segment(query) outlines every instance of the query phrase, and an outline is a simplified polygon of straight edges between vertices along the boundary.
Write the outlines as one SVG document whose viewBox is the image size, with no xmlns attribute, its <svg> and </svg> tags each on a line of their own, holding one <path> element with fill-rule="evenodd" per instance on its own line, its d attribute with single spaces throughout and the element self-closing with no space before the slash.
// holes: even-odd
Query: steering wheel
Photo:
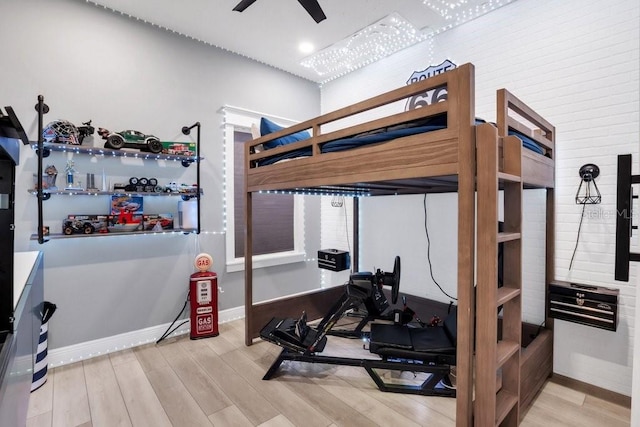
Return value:
<svg viewBox="0 0 640 427">
<path fill-rule="evenodd" d="M 393 271 L 392 275 L 393 279 L 391 294 L 393 304 L 396 304 L 399 294 L 399 289 L 401 269 L 400 257 L 396 256 L 395 258 Z"/>
</svg>

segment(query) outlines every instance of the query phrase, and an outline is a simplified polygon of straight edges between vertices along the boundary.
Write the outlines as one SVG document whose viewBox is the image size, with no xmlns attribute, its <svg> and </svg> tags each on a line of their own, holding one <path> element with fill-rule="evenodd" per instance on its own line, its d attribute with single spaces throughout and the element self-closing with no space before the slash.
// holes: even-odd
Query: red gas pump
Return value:
<svg viewBox="0 0 640 427">
<path fill-rule="evenodd" d="M 191 326 L 190 339 L 196 339 L 205 338 L 219 335 L 218 326 L 218 318 L 217 295 L 218 290 L 217 277 L 217 273 L 208 270 L 212 267 L 213 261 L 211 256 L 205 253 L 202 253 L 196 256 L 194 264 L 199 271 L 190 275 L 190 320 Z"/>
</svg>

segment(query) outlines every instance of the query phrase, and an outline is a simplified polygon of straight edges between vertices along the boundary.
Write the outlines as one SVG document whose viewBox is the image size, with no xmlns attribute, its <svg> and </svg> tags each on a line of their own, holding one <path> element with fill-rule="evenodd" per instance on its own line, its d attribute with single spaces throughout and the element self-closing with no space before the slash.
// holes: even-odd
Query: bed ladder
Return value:
<svg viewBox="0 0 640 427">
<path fill-rule="evenodd" d="M 521 293 L 522 271 L 521 248 L 522 214 L 522 189 L 521 168 L 522 142 L 514 136 L 498 137 L 497 129 L 492 124 L 484 124 L 476 127 L 477 185 L 477 274 L 476 309 L 476 358 L 475 381 L 474 422 L 475 427 L 500 426 L 516 426 L 519 422 L 520 363 L 521 331 Z M 498 246 L 503 242 L 503 286 L 498 288 Z M 498 232 L 499 194 L 503 188 L 504 231 Z M 500 317 L 502 325 L 499 329 Z"/>
</svg>

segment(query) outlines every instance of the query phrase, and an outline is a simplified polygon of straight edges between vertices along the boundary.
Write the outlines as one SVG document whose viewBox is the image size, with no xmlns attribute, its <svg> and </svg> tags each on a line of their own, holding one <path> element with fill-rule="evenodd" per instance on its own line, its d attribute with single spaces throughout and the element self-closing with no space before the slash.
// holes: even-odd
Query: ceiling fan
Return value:
<svg viewBox="0 0 640 427">
<path fill-rule="evenodd" d="M 326 15 L 324 13 L 317 0 L 298 0 L 299 2 L 317 23 L 319 23 L 323 20 L 326 19 Z M 233 11 L 243 12 L 246 8 L 252 5 L 256 0 L 241 0 L 233 9 Z"/>
</svg>

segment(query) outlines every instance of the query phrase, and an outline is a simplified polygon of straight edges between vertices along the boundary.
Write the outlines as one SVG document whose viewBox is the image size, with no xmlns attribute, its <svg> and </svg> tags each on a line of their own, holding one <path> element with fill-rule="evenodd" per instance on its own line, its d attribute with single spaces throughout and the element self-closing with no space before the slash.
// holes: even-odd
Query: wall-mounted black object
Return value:
<svg viewBox="0 0 640 427">
<path fill-rule="evenodd" d="M 190 126 L 183 126 L 181 130 L 184 135 L 189 135 L 192 129 L 195 128 L 197 129 L 196 138 L 196 182 L 197 216 L 197 234 L 200 234 L 201 230 L 201 209 L 200 200 L 201 196 L 200 181 L 200 154 L 201 132 L 201 125 L 199 121 Z M 186 167 L 188 166 L 188 161 L 183 160 L 182 165 Z"/>
<path fill-rule="evenodd" d="M 600 172 L 599 167 L 594 164 L 584 164 L 579 170 L 579 175 L 581 179 L 575 198 L 576 204 L 599 204 L 601 201 L 601 195 L 596 184 L 595 179 L 599 176 Z"/>
<path fill-rule="evenodd" d="M 631 170 L 631 166 L 632 158 L 631 154 L 618 155 L 617 187 L 616 210 L 616 236 L 615 259 L 615 280 L 629 282 L 629 262 L 633 261 L 637 262 L 640 261 L 640 253 L 630 253 L 630 241 L 633 229 L 638 229 L 632 223 L 632 199 L 639 197 L 633 195 L 632 185 L 640 183 L 640 175 L 632 175 Z"/>
<path fill-rule="evenodd" d="M 38 159 L 37 176 L 42 178 L 43 172 L 43 157 L 47 157 L 49 152 L 44 148 L 43 129 L 43 115 L 49 112 L 49 107 L 45 104 L 43 95 L 38 95 L 35 107 L 38 114 L 38 130 L 37 151 Z M 43 191 L 42 179 L 37 179 L 37 197 L 38 203 L 37 207 L 38 211 L 38 241 L 40 245 L 48 241 L 44 236 L 43 213 L 43 201 L 47 199 L 50 195 Z"/>
<path fill-rule="evenodd" d="M 299 2 L 316 22 L 318 23 L 327 18 L 323 11 L 317 0 L 298 0 Z M 256 0 L 241 0 L 233 9 L 233 11 L 243 12 L 246 8 L 252 5 Z"/>
<path fill-rule="evenodd" d="M 318 267 L 320 268 L 327 269 L 333 271 L 341 271 L 346 270 L 351 268 L 350 261 L 350 256 L 349 252 L 344 251 L 335 249 L 327 249 L 323 250 L 318 250 Z"/>
<path fill-rule="evenodd" d="M 619 290 L 604 287 L 557 281 L 552 281 L 549 287 L 549 316 L 554 318 L 612 331 L 616 331 L 618 322 L 618 300 Z"/>
</svg>

